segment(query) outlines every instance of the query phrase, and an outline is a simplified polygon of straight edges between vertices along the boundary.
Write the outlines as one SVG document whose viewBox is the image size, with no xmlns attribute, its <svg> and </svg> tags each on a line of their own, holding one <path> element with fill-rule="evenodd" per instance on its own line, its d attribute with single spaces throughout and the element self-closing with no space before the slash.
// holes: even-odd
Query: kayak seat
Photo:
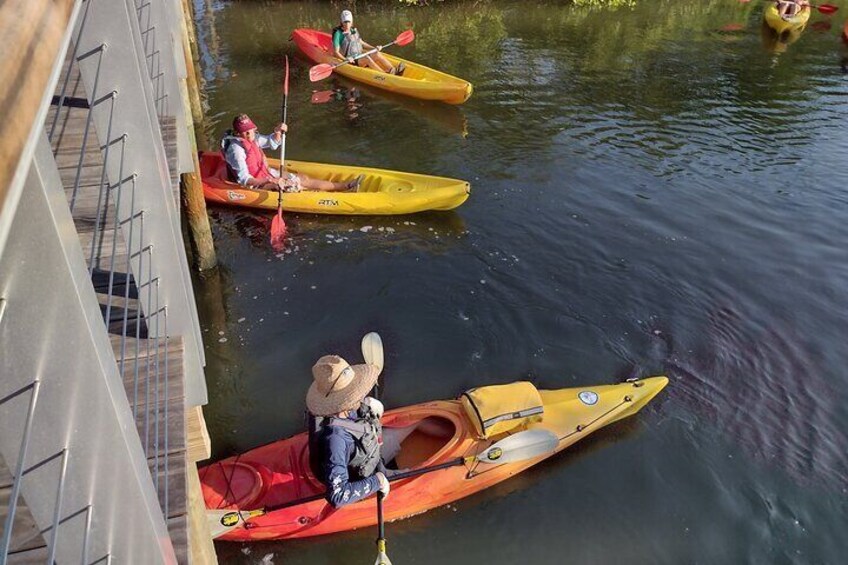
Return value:
<svg viewBox="0 0 848 565">
<path fill-rule="evenodd" d="M 204 497 L 207 507 L 220 509 L 231 508 L 247 508 L 253 505 L 264 496 L 273 479 L 273 475 L 269 469 L 263 465 L 257 463 L 231 462 L 223 462 L 207 467 L 202 479 Z"/>
<path fill-rule="evenodd" d="M 421 420 L 403 440 L 400 445 L 400 451 L 394 458 L 398 468 L 402 469 L 418 467 L 434 455 L 445 446 L 445 444 L 453 438 L 456 432 L 455 426 L 450 420 L 440 417 L 428 417 Z"/>
</svg>

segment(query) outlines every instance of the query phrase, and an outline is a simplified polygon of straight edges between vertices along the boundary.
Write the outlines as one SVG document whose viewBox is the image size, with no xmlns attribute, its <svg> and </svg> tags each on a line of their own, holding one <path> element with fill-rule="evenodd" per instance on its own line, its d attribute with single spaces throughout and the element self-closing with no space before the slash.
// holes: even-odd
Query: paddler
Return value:
<svg viewBox="0 0 848 565">
<path fill-rule="evenodd" d="M 341 59 L 345 59 L 352 64 L 363 67 L 369 67 L 375 70 L 391 74 L 402 75 L 406 67 L 402 62 L 396 67 L 384 56 L 380 53 L 382 46 L 374 47 L 362 40 L 357 28 L 353 27 L 353 18 L 351 10 L 342 10 L 340 18 L 340 25 L 333 29 L 332 38 L 335 56 Z M 366 51 L 366 50 L 377 49 L 378 53 L 357 59 L 354 58 Z"/>
<path fill-rule="evenodd" d="M 270 136 L 258 133 L 257 127 L 247 114 L 240 114 L 233 119 L 232 130 L 227 132 L 221 144 L 224 154 L 230 180 L 250 188 L 288 192 L 315 191 L 336 191 L 357 190 L 363 179 L 363 174 L 349 182 L 333 182 L 312 178 L 304 174 L 288 172 L 282 175 L 278 170 L 269 167 L 263 149 L 268 148 L 273 150 L 279 148 L 283 132 L 287 132 L 287 124 L 281 122 Z"/>
<path fill-rule="evenodd" d="M 383 413 L 383 405 L 377 400 L 367 396 L 378 380 L 381 368 L 371 364 L 350 365 L 340 356 L 328 355 L 320 358 L 312 368 L 313 381 L 306 396 L 309 422 L 310 465 L 314 475 L 327 487 L 327 500 L 336 508 L 359 501 L 379 491 L 388 496 L 390 486 L 387 478 L 392 472 L 387 470 L 381 458 L 382 430 L 380 419 Z"/>
<path fill-rule="evenodd" d="M 778 0 L 776 1 L 778 13 L 782 19 L 786 20 L 787 19 L 795 16 L 802 11 L 804 7 L 809 6 L 809 2 L 806 0 Z"/>
</svg>

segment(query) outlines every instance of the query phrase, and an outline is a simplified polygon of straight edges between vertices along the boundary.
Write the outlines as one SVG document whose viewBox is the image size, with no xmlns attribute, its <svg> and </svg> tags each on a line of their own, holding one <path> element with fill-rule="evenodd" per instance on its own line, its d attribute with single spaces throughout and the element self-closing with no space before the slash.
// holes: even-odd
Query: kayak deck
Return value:
<svg viewBox="0 0 848 565">
<path fill-rule="evenodd" d="M 304 191 L 296 193 L 283 193 L 282 206 L 285 211 L 308 213 L 342 215 L 385 215 L 408 214 L 433 210 L 451 210 L 461 205 L 470 195 L 470 183 L 461 180 L 420 174 L 361 167 L 304 162 L 286 160 L 286 171 L 305 174 L 312 178 L 340 182 L 348 182 L 364 174 L 364 179 L 356 192 L 343 191 Z M 205 198 L 209 202 L 246 207 L 277 210 L 279 198 L 277 191 L 251 189 L 228 180 L 226 164 L 220 152 L 205 152 L 200 154 L 200 166 Z M 268 159 L 270 167 L 279 168 L 279 160 Z"/>
<path fill-rule="evenodd" d="M 436 100 L 451 104 L 461 104 L 469 99 L 473 91 L 473 86 L 467 81 L 451 75 L 387 53 L 382 53 L 394 66 L 403 61 L 406 67 L 403 75 L 399 76 L 351 64 L 342 65 L 334 70 L 338 74 L 376 87 L 423 100 Z M 294 30 L 292 37 L 298 47 L 308 58 L 317 63 L 339 63 L 338 59 L 333 55 L 330 34 L 316 30 L 303 28 Z"/>
<path fill-rule="evenodd" d="M 325 488 L 310 472 L 307 434 L 303 433 L 206 466 L 199 471 L 206 508 L 249 510 L 282 504 L 295 504 L 248 520 L 247 526 L 235 527 L 219 539 L 228 540 L 254 540 L 296 538 L 326 534 L 370 526 L 376 523 L 374 496 L 337 509 L 322 498 L 298 504 L 297 500 L 321 494 Z M 530 424 L 528 429 L 544 429 L 556 434 L 560 441 L 555 451 L 529 460 L 511 463 L 453 467 L 393 482 L 391 494 L 384 503 L 385 520 L 403 519 L 463 498 L 507 479 L 571 445 L 604 426 L 635 414 L 666 386 L 668 378 L 659 376 L 622 384 L 540 391 L 544 405 L 543 422 Z M 387 412 L 384 416 L 384 453 L 402 469 L 422 468 L 481 452 L 508 434 L 486 439 L 479 439 L 460 402 L 450 400 L 424 403 Z"/>
</svg>

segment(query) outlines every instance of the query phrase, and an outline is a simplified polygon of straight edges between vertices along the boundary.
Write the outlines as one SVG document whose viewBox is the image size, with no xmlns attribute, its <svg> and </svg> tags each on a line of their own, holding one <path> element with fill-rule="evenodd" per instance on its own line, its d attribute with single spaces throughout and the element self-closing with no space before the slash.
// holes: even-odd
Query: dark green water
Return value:
<svg viewBox="0 0 848 565">
<path fill-rule="evenodd" d="M 471 80 L 476 94 L 461 108 L 415 102 L 331 79 L 315 86 L 307 81 L 308 64 L 286 40 L 294 27 L 330 27 L 345 4 L 322 2 L 231 2 L 196 0 L 211 139 L 220 135 L 236 112 L 247 112 L 265 129 L 278 118 L 284 53 L 293 58 L 288 154 L 291 158 L 399 169 L 467 179 L 474 186 L 470 200 L 453 213 L 377 219 L 286 216 L 291 234 L 286 253 L 277 253 L 267 244 L 271 214 L 210 208 L 222 273 L 196 285 L 206 338 L 210 403 L 205 411 L 217 458 L 301 431 L 303 403 L 314 359 L 332 351 L 359 362 L 358 341 L 366 331 L 379 330 L 388 349 L 384 400 L 391 407 L 456 395 L 469 387 L 526 378 L 545 388 L 615 382 L 632 375 L 668 374 L 672 383 L 646 410 L 491 491 L 388 527 L 389 553 L 394 563 L 842 563 L 848 550 L 848 370 L 848 171 L 848 77 L 841 68 L 848 50 L 839 40 L 848 1 L 831 20 L 815 13 L 804 33 L 778 41 L 762 27 L 762 3 L 731 0 L 639 0 L 633 9 L 589 10 L 552 2 L 451 2 L 407 9 L 394 2 L 354 4 L 358 26 L 367 40 L 380 44 L 414 22 L 417 40 L 396 53 Z M 372 563 L 375 530 L 291 542 L 217 545 L 222 562 L 259 563 L 267 554 L 276 563 Z M 310 104 L 313 89 L 340 91 L 329 104 Z"/>
</svg>

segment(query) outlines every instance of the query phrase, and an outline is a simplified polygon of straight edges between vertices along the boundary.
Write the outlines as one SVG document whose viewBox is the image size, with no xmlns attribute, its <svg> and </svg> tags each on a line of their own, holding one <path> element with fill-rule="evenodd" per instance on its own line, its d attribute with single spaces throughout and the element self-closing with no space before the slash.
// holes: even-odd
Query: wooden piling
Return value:
<svg viewBox="0 0 848 565">
<path fill-rule="evenodd" d="M 182 200 L 188 222 L 190 240 L 194 256 L 195 266 L 201 271 L 208 271 L 218 265 L 202 188 L 199 162 L 196 155 L 199 143 L 205 145 L 205 138 L 202 131 L 203 115 L 197 78 L 197 65 L 192 53 L 191 39 L 194 33 L 191 3 L 187 0 L 182 0 L 183 17 L 181 26 L 183 48 L 187 72 L 184 95 L 186 105 L 191 108 L 191 124 L 187 124 L 194 154 L 195 172 L 181 174 Z"/>
</svg>

